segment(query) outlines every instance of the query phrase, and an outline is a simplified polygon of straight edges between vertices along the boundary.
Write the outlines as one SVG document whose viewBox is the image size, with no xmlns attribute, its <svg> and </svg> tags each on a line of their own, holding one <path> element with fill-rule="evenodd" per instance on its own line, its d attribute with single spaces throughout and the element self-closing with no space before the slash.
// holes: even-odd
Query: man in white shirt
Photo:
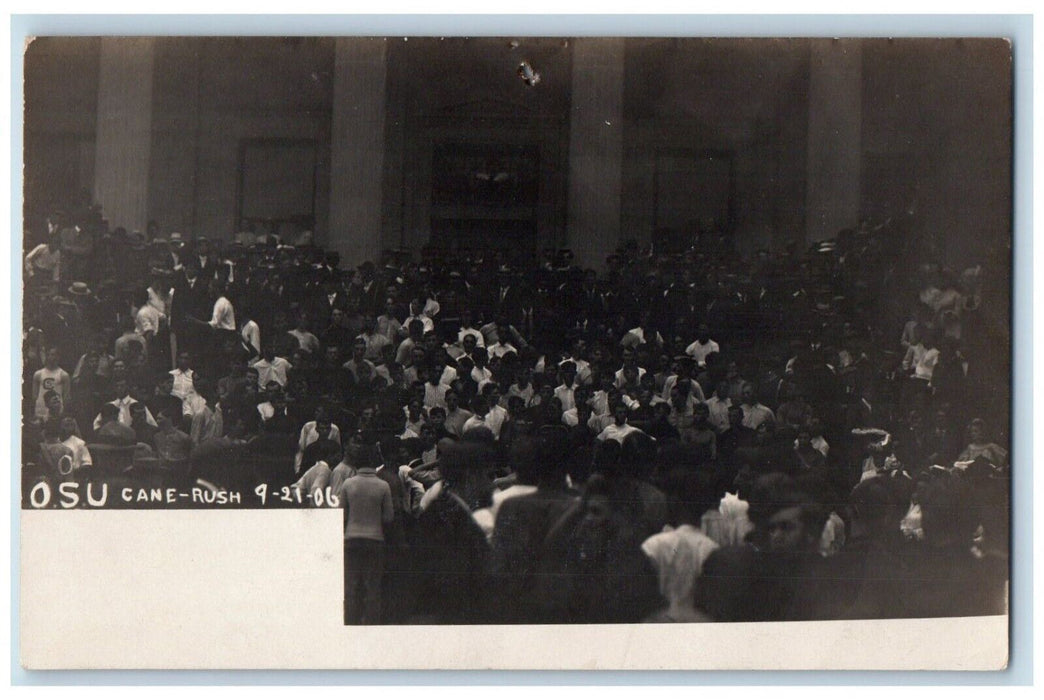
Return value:
<svg viewBox="0 0 1044 700">
<path fill-rule="evenodd" d="M 500 433 L 506 413 L 503 409 L 495 413 L 490 406 L 490 398 L 484 393 L 476 396 L 472 401 L 472 406 L 475 414 L 464 422 L 462 429 L 462 434 L 466 433 L 473 428 L 480 427 L 487 427 L 492 433 L 495 440 L 499 440 Z"/>
<path fill-rule="evenodd" d="M 169 372 L 173 379 L 173 386 L 171 395 L 183 400 L 189 395 L 195 391 L 194 383 L 195 377 L 195 372 L 191 368 L 191 355 L 186 351 L 178 352 L 177 361 L 177 367 Z"/>
<path fill-rule="evenodd" d="M 317 354 L 320 348 L 320 342 L 317 336 L 308 330 L 309 322 L 309 317 L 304 311 L 300 311 L 298 315 L 298 319 L 296 327 L 288 331 L 289 335 L 293 336 L 296 340 L 299 348 L 305 350 L 313 355 Z"/>
<path fill-rule="evenodd" d="M 701 368 L 706 365 L 706 357 L 712 352 L 720 352 L 719 344 L 710 339 L 708 326 L 704 322 L 698 326 L 696 340 L 686 348 L 685 353 L 694 359 Z"/>
<path fill-rule="evenodd" d="M 91 467 L 93 464 L 92 458 L 86 446 L 86 442 L 75 434 L 76 428 L 76 422 L 74 418 L 70 417 L 63 417 L 60 422 L 60 432 L 61 444 L 65 445 L 72 453 L 71 457 L 72 461 L 71 467 L 73 471 L 78 469 Z"/>
<path fill-rule="evenodd" d="M 405 320 L 402 325 L 408 329 L 412 320 L 418 320 L 422 323 L 423 329 L 422 334 L 434 330 L 434 322 L 429 316 L 424 313 L 424 303 L 419 299 L 415 298 L 410 303 L 410 314 Z"/>
<path fill-rule="evenodd" d="M 396 314 L 396 306 L 394 300 L 389 298 L 385 302 L 385 312 L 377 317 L 375 325 L 375 332 L 387 338 L 392 342 L 399 343 L 407 334 L 402 323 L 398 321 Z"/>
<path fill-rule="evenodd" d="M 728 394 L 729 383 L 723 380 L 717 383 L 714 395 L 710 399 L 706 401 L 709 411 L 708 421 L 714 428 L 716 432 L 720 433 L 728 429 L 729 425 L 728 416 L 728 409 L 732 406 L 732 402 Z"/>
<path fill-rule="evenodd" d="M 510 353 L 518 354 L 517 349 L 509 343 L 497 342 L 489 347 L 488 350 L 489 355 L 496 358 L 501 358 Z"/>
<path fill-rule="evenodd" d="M 457 334 L 457 345 L 464 348 L 464 338 L 469 335 L 475 338 L 477 347 L 485 347 L 485 341 L 480 331 L 473 326 L 472 321 L 472 312 L 466 308 L 461 311 L 461 326 Z"/>
<path fill-rule="evenodd" d="M 678 360 L 678 373 L 670 376 L 666 378 L 663 391 L 661 395 L 665 400 L 670 400 L 671 391 L 676 384 L 688 382 L 690 385 L 690 395 L 694 397 L 697 402 L 704 402 L 704 394 L 702 388 L 698 382 L 692 378 L 693 364 L 693 360 L 687 356 L 681 356 Z"/>
<path fill-rule="evenodd" d="M 150 303 L 148 291 L 143 292 L 140 299 L 141 303 L 135 315 L 135 333 L 144 338 L 150 338 L 154 336 L 159 332 L 161 323 L 166 319 L 165 315 L 155 306 Z"/>
<path fill-rule="evenodd" d="M 287 381 L 287 372 L 293 368 L 292 363 L 281 357 L 276 357 L 272 344 L 266 344 L 263 353 L 262 358 L 254 362 L 251 366 L 257 370 L 258 376 L 259 389 L 264 389 L 270 381 L 274 381 L 285 388 Z"/>
<path fill-rule="evenodd" d="M 471 371 L 470 375 L 477 385 L 482 386 L 484 382 L 492 381 L 493 376 L 492 371 L 487 367 L 488 355 L 486 349 L 476 349 L 473 355 L 474 367 Z"/>
<path fill-rule="evenodd" d="M 123 379 L 115 381 L 115 392 L 117 397 L 114 401 L 108 402 L 119 410 L 119 415 L 118 419 L 120 423 L 128 427 L 132 426 L 132 419 L 130 409 L 130 405 L 138 403 L 134 398 L 130 396 L 128 382 Z M 145 412 L 146 420 L 149 425 L 158 427 L 156 422 L 146 406 Z M 102 417 L 99 412 L 94 421 L 93 426 L 95 430 L 99 429 L 102 424 Z"/>
<path fill-rule="evenodd" d="M 573 342 L 570 355 L 562 361 L 572 361 L 575 365 L 577 374 L 576 379 L 579 384 L 590 385 L 592 382 L 592 373 L 590 363 L 582 357 L 586 348 L 586 342 L 582 339 L 578 338 Z"/>
<path fill-rule="evenodd" d="M 742 387 L 741 400 L 741 407 L 743 411 L 743 419 L 742 424 L 746 427 L 756 430 L 758 426 L 767 421 L 775 424 L 775 416 L 771 409 L 757 402 L 754 396 L 754 386 L 749 382 L 745 382 Z"/>
<path fill-rule="evenodd" d="M 216 297 L 213 309 L 212 318 L 208 323 L 210 327 L 216 330 L 229 331 L 237 331 L 237 326 L 235 320 L 234 310 L 231 303 L 225 295 L 226 290 L 226 286 L 223 280 L 219 279 L 214 279 L 211 283 L 211 295 Z"/>
<path fill-rule="evenodd" d="M 571 361 L 565 361 L 560 366 L 560 371 L 561 383 L 554 391 L 553 395 L 559 399 L 561 403 L 563 411 L 568 411 L 576 407 L 575 392 L 577 387 L 576 382 L 577 369 L 575 364 Z"/>
<path fill-rule="evenodd" d="M 448 384 L 444 384 L 441 380 L 443 373 L 432 368 L 422 367 L 418 369 L 418 379 L 424 382 L 424 393 L 423 406 L 427 409 L 435 407 L 445 408 L 445 394 L 449 388 Z"/>
<path fill-rule="evenodd" d="M 474 415 L 469 411 L 459 407 L 459 397 L 455 389 L 449 388 L 444 395 L 444 399 L 446 406 L 446 419 L 444 425 L 447 432 L 458 438 L 462 436 L 464 431 L 464 424 Z"/>
<path fill-rule="evenodd" d="M 627 384 L 624 368 L 629 366 L 637 368 L 637 377 L 639 382 L 646 372 L 645 368 L 637 367 L 635 350 L 631 347 L 625 347 L 621 351 L 622 364 L 621 368 L 615 372 L 614 378 L 614 382 L 617 388 L 622 388 Z"/>
<path fill-rule="evenodd" d="M 383 347 L 391 344 L 391 340 L 377 331 L 376 326 L 376 321 L 369 317 L 363 332 L 357 338 L 365 341 L 366 345 L 365 358 L 373 362 L 377 362 L 381 359 Z"/>
<path fill-rule="evenodd" d="M 617 403 L 613 410 L 613 422 L 605 427 L 596 437 L 597 441 L 614 440 L 622 444 L 626 437 L 634 433 L 642 433 L 643 431 L 627 423 L 628 415 L 628 408 L 622 403 Z"/>
<path fill-rule="evenodd" d="M 305 450 L 311 444 L 321 439 L 334 441 L 339 445 L 341 441 L 340 428 L 332 422 L 326 410 L 321 407 L 316 410 L 315 420 L 305 423 L 299 434 L 298 449 L 295 455 L 294 464 L 295 474 L 300 471 Z"/>
</svg>

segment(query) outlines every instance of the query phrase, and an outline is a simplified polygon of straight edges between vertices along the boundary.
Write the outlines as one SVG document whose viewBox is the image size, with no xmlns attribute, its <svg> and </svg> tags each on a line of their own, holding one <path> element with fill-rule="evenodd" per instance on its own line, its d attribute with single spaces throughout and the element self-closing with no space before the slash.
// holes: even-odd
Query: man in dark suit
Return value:
<svg viewBox="0 0 1044 700">
<path fill-rule="evenodd" d="M 208 281 L 215 277 L 219 262 L 218 257 L 214 252 L 208 238 L 204 236 L 201 236 L 196 239 L 194 247 L 193 256 L 199 265 L 200 273 L 203 278 Z"/>
<path fill-rule="evenodd" d="M 498 284 L 487 293 L 487 306 L 489 318 L 505 318 L 511 325 L 521 325 L 523 302 L 523 292 L 517 279 L 509 271 L 503 270 L 498 275 Z"/>
<path fill-rule="evenodd" d="M 322 330 L 327 328 L 331 325 L 334 308 L 340 310 L 343 314 L 347 308 L 347 295 L 338 278 L 334 276 L 328 276 L 324 281 L 320 290 L 311 296 L 306 307 L 314 328 Z"/>
<path fill-rule="evenodd" d="M 205 327 L 211 316 L 212 306 L 208 293 L 208 280 L 204 278 L 197 259 L 190 256 L 185 259 L 183 271 L 176 277 L 170 311 L 171 328 L 177 339 L 178 351 L 187 351 L 194 357 L 203 357 L 206 353 L 206 341 L 209 328 Z"/>
</svg>

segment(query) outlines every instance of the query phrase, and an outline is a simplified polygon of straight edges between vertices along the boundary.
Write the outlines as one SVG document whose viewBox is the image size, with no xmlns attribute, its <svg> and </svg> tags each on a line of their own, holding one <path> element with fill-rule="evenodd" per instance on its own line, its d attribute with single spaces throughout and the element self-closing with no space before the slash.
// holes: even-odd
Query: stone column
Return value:
<svg viewBox="0 0 1044 700">
<path fill-rule="evenodd" d="M 573 42 L 573 58 L 569 158 L 568 212 L 567 226 L 568 244 L 573 249 L 578 264 L 602 270 L 606 257 L 614 251 L 620 241 L 623 129 L 624 38 L 606 39 L 578 39 Z"/>
<path fill-rule="evenodd" d="M 387 59 L 385 39 L 340 38 L 336 40 L 331 138 L 330 213 L 326 247 L 338 250 L 346 267 L 377 259 L 381 251 L 382 181 L 384 158 L 385 106 Z"/>
<path fill-rule="evenodd" d="M 111 228 L 122 226 L 129 232 L 144 231 L 148 216 L 148 189 L 151 140 L 154 40 L 149 38 L 101 38 L 94 185 L 94 201 L 102 206 Z"/>
<path fill-rule="evenodd" d="M 833 237 L 843 228 L 856 226 L 859 220 L 861 196 L 861 121 L 862 71 L 861 48 L 858 41 L 817 39 L 811 41 L 808 117 L 808 149 L 806 191 L 806 238 L 808 242 Z"/>
</svg>

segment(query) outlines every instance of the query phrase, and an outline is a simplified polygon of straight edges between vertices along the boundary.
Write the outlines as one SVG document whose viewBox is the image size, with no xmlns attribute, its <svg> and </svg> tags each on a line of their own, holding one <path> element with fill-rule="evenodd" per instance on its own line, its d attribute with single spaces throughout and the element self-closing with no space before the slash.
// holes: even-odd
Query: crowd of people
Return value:
<svg viewBox="0 0 1044 700">
<path fill-rule="evenodd" d="M 957 272 L 942 269 L 900 222 L 841 231 L 835 240 L 744 257 L 721 235 L 666 255 L 628 241 L 609 258 L 602 274 L 575 266 L 570 251 L 453 250 L 391 251 L 351 269 L 306 233 L 289 239 L 246 231 L 219 242 L 149 226 L 145 233 L 109 230 L 95 207 L 53 213 L 25 254 L 23 484 L 90 477 L 134 484 L 204 483 L 215 488 L 289 487 L 301 506 L 342 508 L 345 520 L 345 621 L 353 624 L 678 622 L 909 617 L 1005 613 L 1008 570 L 1008 309 L 991 306 L 990 286 L 1005 286 L 1007 271 L 990 262 Z"/>
</svg>

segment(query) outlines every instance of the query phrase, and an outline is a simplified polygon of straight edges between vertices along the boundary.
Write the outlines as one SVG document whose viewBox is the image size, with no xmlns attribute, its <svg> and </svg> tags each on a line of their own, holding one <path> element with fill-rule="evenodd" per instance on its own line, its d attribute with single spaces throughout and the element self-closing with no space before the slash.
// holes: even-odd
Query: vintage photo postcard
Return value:
<svg viewBox="0 0 1044 700">
<path fill-rule="evenodd" d="M 149 37 L 36 36 L 24 50 L 20 645 L 24 668 L 775 669 L 1004 669 L 1009 653 L 1011 471 L 1032 468 L 1012 458 L 1013 58 L 1009 40 L 992 38 Z"/>
</svg>

